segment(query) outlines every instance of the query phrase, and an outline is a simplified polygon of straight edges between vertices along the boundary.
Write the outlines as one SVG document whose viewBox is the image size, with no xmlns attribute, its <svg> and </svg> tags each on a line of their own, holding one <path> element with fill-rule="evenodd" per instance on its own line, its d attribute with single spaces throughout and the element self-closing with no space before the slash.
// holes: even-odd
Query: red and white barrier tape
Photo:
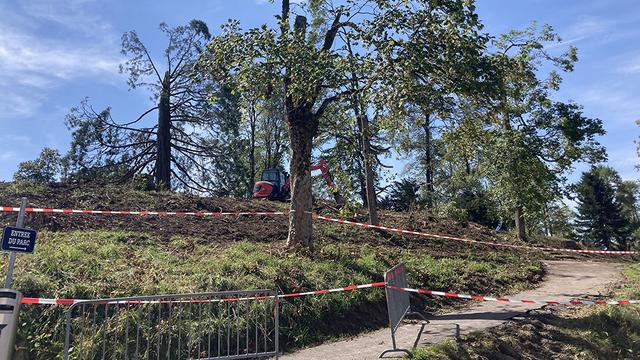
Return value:
<svg viewBox="0 0 640 360">
<path fill-rule="evenodd" d="M 619 305 L 640 304 L 640 300 L 569 300 L 565 301 L 545 300 L 535 300 L 513 299 L 498 297 L 491 297 L 470 295 L 447 292 L 429 290 L 397 287 L 389 287 L 400 291 L 411 292 L 427 295 L 458 298 L 469 300 L 490 302 L 513 303 L 531 304 L 550 305 Z"/>
<path fill-rule="evenodd" d="M 117 215 L 159 215 L 164 216 L 168 215 L 183 216 L 248 216 L 253 215 L 257 216 L 266 215 L 288 215 L 290 212 L 205 212 L 201 211 L 193 212 L 178 212 L 156 211 L 125 211 L 103 210 L 89 210 L 67 209 L 41 208 L 26 208 L 25 211 L 29 213 L 54 213 L 77 214 L 94 214 Z M 0 212 L 19 212 L 21 208 L 17 207 L 0 207 Z"/>
<path fill-rule="evenodd" d="M 179 303 L 183 302 L 188 303 L 228 302 L 251 300 L 271 299 L 275 296 L 259 296 L 257 297 L 229 298 L 225 299 L 205 299 L 183 300 L 139 300 L 111 301 L 105 300 L 105 304 L 140 304 L 163 303 Z M 277 295 L 278 299 L 313 295 L 318 295 L 330 293 L 343 292 L 351 291 L 361 289 L 386 286 L 384 282 L 372 283 L 342 287 L 330 289 L 312 291 Z M 36 298 L 26 297 L 22 299 L 21 304 L 59 305 L 73 305 L 79 303 L 90 301 L 85 299 L 66 299 Z"/>
<path fill-rule="evenodd" d="M 621 251 L 599 250 L 581 250 L 543 247 L 498 243 L 487 241 L 475 240 L 450 236 L 402 229 L 373 225 L 346 220 L 338 219 L 314 214 L 313 216 L 319 219 L 333 222 L 358 226 L 366 228 L 371 228 L 383 230 L 391 232 L 421 236 L 439 239 L 451 240 L 491 246 L 543 251 L 550 251 L 577 253 L 612 254 L 619 255 L 640 254 L 640 251 Z"/>
<path fill-rule="evenodd" d="M 550 300 L 537 300 L 515 299 L 462 294 L 448 292 L 429 290 L 390 286 L 389 288 L 400 291 L 417 293 L 427 295 L 456 298 L 476 301 L 525 304 L 552 305 L 623 305 L 640 304 L 640 300 L 568 300 L 564 301 Z M 275 296 L 258 296 L 256 297 L 250 297 L 219 299 L 168 300 L 135 300 L 113 301 L 105 300 L 103 304 L 151 304 L 164 303 L 168 304 L 191 303 L 232 302 L 251 300 L 258 300 L 273 299 Z M 353 285 L 331 289 L 277 295 L 278 300 L 279 299 L 312 295 L 320 295 L 329 293 L 344 292 L 360 289 L 379 287 L 385 286 L 385 282 L 367 283 L 369 284 Z M 71 305 L 92 300 L 70 299 L 59 299 L 31 298 L 27 297 L 22 299 L 21 304 L 62 305 Z"/>
<path fill-rule="evenodd" d="M 277 296 L 280 298 L 284 298 L 304 296 L 311 295 L 319 295 L 329 293 L 350 291 L 367 288 L 377 287 L 381 287 L 385 286 L 385 282 L 377 282 L 373 283 L 358 285 L 352 285 L 345 287 L 323 290 L 319 290 L 306 292 L 285 294 Z"/>
</svg>

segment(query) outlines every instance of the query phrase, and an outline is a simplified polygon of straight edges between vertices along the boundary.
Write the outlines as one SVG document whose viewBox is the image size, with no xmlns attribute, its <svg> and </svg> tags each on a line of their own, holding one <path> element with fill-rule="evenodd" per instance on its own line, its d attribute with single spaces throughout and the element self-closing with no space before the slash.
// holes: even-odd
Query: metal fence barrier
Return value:
<svg viewBox="0 0 640 360">
<path fill-rule="evenodd" d="M 64 352 L 64 360 L 75 359 L 153 359 L 157 360 L 186 359 L 247 359 L 269 357 L 279 358 L 278 320 L 278 299 L 274 290 L 256 290 L 151 296 L 129 297 L 83 301 L 73 305 L 67 310 Z"/>
<path fill-rule="evenodd" d="M 412 348 L 416 348 L 425 327 L 428 322 L 424 316 L 418 312 L 411 311 L 410 298 L 409 293 L 398 289 L 407 287 L 406 270 L 404 263 L 400 263 L 391 269 L 387 271 L 384 275 L 387 304 L 392 343 L 393 347 L 382 352 L 379 357 L 381 358 L 386 354 L 396 352 L 410 353 L 409 349 L 398 348 L 396 340 L 396 333 L 403 320 L 408 316 L 416 316 L 423 320 L 415 341 Z"/>
</svg>

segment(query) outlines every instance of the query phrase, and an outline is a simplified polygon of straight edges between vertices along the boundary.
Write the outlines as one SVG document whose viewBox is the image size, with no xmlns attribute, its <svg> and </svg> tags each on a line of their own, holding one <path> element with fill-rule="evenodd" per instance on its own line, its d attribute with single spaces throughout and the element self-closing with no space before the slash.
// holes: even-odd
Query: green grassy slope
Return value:
<svg viewBox="0 0 640 360">
<path fill-rule="evenodd" d="M 31 297 L 91 298 L 172 293 L 267 288 L 285 293 L 330 288 L 382 280 L 383 271 L 404 260 L 409 270 L 409 284 L 418 287 L 487 294 L 502 294 L 530 286 L 541 278 L 543 269 L 535 257 L 455 243 L 386 234 L 341 224 L 316 223 L 315 236 L 319 243 L 313 255 L 292 253 L 283 248 L 286 237 L 286 218 L 182 218 L 30 214 L 26 224 L 40 230 L 35 254 L 18 256 L 14 286 Z M 386 325 L 385 293 L 379 288 L 285 300 L 281 317 L 283 348 L 287 350 Z M 283 204 L 242 200 L 197 198 L 173 194 L 157 195 L 112 187 L 96 190 L 94 201 L 86 189 L 32 188 L 8 184 L 0 187 L 1 205 L 13 205 L 20 196 L 27 195 L 36 206 L 89 208 L 167 210 L 214 210 L 281 209 Z M 34 359 L 56 358 L 60 354 L 63 334 L 62 319 L 64 306 L 28 305 L 23 307 L 20 332 L 21 346 Z M 423 229 L 485 239 L 491 238 L 491 232 L 472 224 L 461 224 L 432 218 L 408 217 L 397 214 L 386 217 L 385 224 Z M 452 305 L 455 301 L 419 297 L 413 303 L 427 311 Z M 12 224 L 15 214 L 3 214 L 3 224 Z M 1 271 L 5 271 L 6 261 L 2 261 Z"/>
</svg>

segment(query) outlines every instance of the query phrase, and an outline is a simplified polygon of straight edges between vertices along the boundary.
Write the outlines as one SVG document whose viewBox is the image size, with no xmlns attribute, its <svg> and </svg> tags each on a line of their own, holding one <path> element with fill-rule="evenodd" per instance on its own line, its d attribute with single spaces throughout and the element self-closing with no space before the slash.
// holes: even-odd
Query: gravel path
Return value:
<svg viewBox="0 0 640 360">
<path fill-rule="evenodd" d="M 602 294 L 610 286 L 621 278 L 622 265 L 616 263 L 564 261 L 545 261 L 547 273 L 544 280 L 538 288 L 522 292 L 508 297 L 516 299 L 549 300 L 566 300 Z M 539 308 L 541 305 L 517 304 L 509 304 L 490 302 L 482 302 L 473 305 L 463 311 L 435 316 L 429 319 L 431 323 L 426 328 L 421 339 L 421 344 L 432 343 L 455 337 L 456 323 L 460 328 L 461 334 L 496 326 L 513 317 L 532 309 Z M 306 349 L 280 357 L 285 360 L 320 359 L 336 360 L 341 359 L 376 359 L 383 351 L 391 346 L 390 330 L 386 328 L 368 333 L 352 339 L 330 343 Z M 411 348 L 421 325 L 408 324 L 400 327 L 397 334 L 398 347 Z M 389 354 L 384 357 L 402 356 L 402 352 L 397 354 Z"/>
</svg>

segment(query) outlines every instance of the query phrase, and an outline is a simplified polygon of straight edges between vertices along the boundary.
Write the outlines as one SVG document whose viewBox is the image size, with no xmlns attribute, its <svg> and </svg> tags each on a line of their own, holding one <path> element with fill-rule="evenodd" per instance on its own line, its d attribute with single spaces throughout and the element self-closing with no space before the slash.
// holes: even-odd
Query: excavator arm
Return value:
<svg viewBox="0 0 640 360">
<path fill-rule="evenodd" d="M 253 198 L 264 198 L 285 200 L 290 192 L 290 177 L 281 170 L 273 169 L 268 169 L 263 172 L 262 180 L 257 182 L 254 187 Z M 340 193 L 335 185 L 325 160 L 321 159 L 317 165 L 310 166 L 310 171 L 320 170 L 329 190 L 332 194 L 336 203 L 339 207 L 345 204 L 344 198 Z M 265 178 L 265 174 L 277 173 L 278 174 L 282 174 L 286 175 L 286 180 L 281 192 L 277 186 L 274 186 L 274 180 Z"/>
<path fill-rule="evenodd" d="M 320 159 L 319 163 L 316 165 L 312 165 L 310 168 L 311 171 L 320 170 L 325 181 L 326 182 L 330 192 L 331 192 L 337 205 L 341 206 L 345 204 L 344 199 L 337 188 L 334 183 L 326 162 L 324 159 Z"/>
</svg>

